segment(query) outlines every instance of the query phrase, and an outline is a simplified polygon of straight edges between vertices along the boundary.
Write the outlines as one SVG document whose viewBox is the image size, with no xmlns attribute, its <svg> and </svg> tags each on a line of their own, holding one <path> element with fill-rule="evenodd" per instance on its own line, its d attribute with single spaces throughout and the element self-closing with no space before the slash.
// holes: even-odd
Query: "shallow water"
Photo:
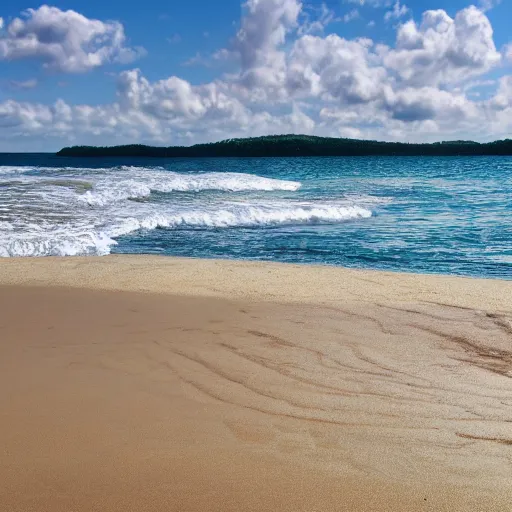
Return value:
<svg viewBox="0 0 512 512">
<path fill-rule="evenodd" d="M 29 256 L 128 253 L 145 253 L 203 257 L 244 258 L 421 272 L 512 278 L 512 157 L 413 157 L 168 159 L 88 159 L 60 158 L 50 155 L 0 155 L 0 256 Z"/>
</svg>

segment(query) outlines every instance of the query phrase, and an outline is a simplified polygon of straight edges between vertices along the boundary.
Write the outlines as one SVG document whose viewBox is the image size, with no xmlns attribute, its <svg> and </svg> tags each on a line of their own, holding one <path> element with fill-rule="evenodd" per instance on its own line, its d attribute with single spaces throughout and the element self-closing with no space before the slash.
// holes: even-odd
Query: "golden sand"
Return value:
<svg viewBox="0 0 512 512">
<path fill-rule="evenodd" d="M 348 270 L 339 268 L 131 256 L 111 256 L 102 258 L 8 259 L 0 262 L 0 510 L 8 512 L 215 511 L 512 511 L 512 282 Z"/>
</svg>

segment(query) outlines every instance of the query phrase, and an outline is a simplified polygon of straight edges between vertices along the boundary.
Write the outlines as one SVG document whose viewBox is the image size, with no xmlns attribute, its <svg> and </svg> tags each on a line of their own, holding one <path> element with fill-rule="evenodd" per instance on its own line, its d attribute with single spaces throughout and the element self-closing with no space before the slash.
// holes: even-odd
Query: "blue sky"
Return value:
<svg viewBox="0 0 512 512">
<path fill-rule="evenodd" d="M 147 0 L 142 4 L 95 0 L 26 5 L 22 0 L 12 0 L 0 8 L 0 151 L 51 151 L 70 144 L 117 144 L 141 142 L 159 145 L 183 144 L 272 133 L 299 133 L 387 140 L 428 141 L 465 138 L 484 140 L 512 137 L 512 0 L 481 0 L 474 3 L 464 1 L 398 0 L 249 0 L 246 4 L 236 0 L 173 2 Z"/>
</svg>

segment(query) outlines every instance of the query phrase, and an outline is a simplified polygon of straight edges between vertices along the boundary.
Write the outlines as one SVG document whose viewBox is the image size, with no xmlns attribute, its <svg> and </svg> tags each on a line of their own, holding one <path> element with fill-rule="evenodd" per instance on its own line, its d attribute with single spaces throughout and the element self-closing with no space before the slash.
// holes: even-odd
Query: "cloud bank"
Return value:
<svg viewBox="0 0 512 512">
<path fill-rule="evenodd" d="M 327 30 L 335 16 L 325 7 L 314 20 L 299 0 L 249 0 L 245 5 L 239 29 L 227 47 L 219 49 L 212 57 L 238 63 L 237 71 L 208 83 L 193 84 L 176 75 L 150 82 L 139 69 L 124 70 L 118 74 L 116 98 L 107 105 L 72 105 L 58 99 L 51 105 L 8 100 L 0 103 L 0 136 L 6 149 L 10 144 L 27 145 L 36 138 L 53 147 L 71 144 L 116 144 L 138 142 L 161 144 L 186 144 L 232 137 L 293 132 L 390 140 L 428 141 L 452 138 L 471 138 L 483 140 L 510 136 L 512 129 L 512 76 L 505 74 L 510 57 L 510 46 L 500 51 L 494 44 L 492 26 L 483 9 L 472 6 L 461 10 L 452 18 L 443 9 L 423 12 L 419 23 L 411 19 L 397 25 L 395 44 L 387 46 L 366 38 L 347 39 Z M 128 63 L 144 52 L 127 46 L 123 26 L 117 22 L 91 20 L 73 11 L 62 11 L 54 7 L 43 6 L 37 10 L 27 10 L 22 17 L 5 25 L 0 35 L 0 60 L 38 59 L 43 67 L 60 73 L 82 73 L 111 62 Z M 492 70 L 504 70 L 504 75 L 495 82 L 496 89 L 483 100 L 471 92 L 470 82 L 477 80 L 486 85 L 485 75 Z M 410 13 L 403 3 L 356 0 L 353 4 L 387 7 L 395 21 Z"/>
</svg>

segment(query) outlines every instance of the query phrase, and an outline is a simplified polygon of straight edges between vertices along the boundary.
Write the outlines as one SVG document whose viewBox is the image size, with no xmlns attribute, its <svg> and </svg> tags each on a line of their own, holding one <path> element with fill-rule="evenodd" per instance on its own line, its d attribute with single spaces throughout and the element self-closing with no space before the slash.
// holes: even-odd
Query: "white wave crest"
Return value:
<svg viewBox="0 0 512 512">
<path fill-rule="evenodd" d="M 14 229 L 14 225 L 13 227 L 12 223 L 5 221 L 0 221 L 0 232 L 3 231 L 13 231 Z"/>
<path fill-rule="evenodd" d="M 22 168 L 14 166 L 0 166 L 0 176 L 16 174 L 21 174 L 28 171 L 31 168 Z"/>
<path fill-rule="evenodd" d="M 7 237 L 0 241 L 0 257 L 27 257 L 50 256 L 106 255 L 110 253 L 110 247 L 118 243 L 103 233 L 87 232 L 76 233 L 70 232 L 52 232 L 46 233 L 36 232 L 34 233 L 25 233 Z"/>
<path fill-rule="evenodd" d="M 129 179 L 122 179 L 126 176 L 125 172 L 113 175 L 94 184 L 93 188 L 77 198 L 92 206 L 102 206 L 112 202 L 130 199 L 146 198 L 153 192 L 167 193 L 174 192 L 190 192 L 213 191 L 238 192 L 247 191 L 295 191 L 299 189 L 301 184 L 297 182 L 273 179 L 242 173 L 215 173 L 193 174 L 182 174 L 166 171 L 146 171 L 142 173 L 132 172 Z"/>
<path fill-rule="evenodd" d="M 64 226 L 48 226 L 44 229 L 33 225 L 28 231 L 28 224 L 23 231 L 0 230 L 0 257 L 22 256 L 53 256 L 104 255 L 109 254 L 111 246 L 117 244 L 114 238 L 141 230 L 152 230 L 158 228 L 216 228 L 253 227 L 325 223 L 337 223 L 355 219 L 372 217 L 372 211 L 358 206 L 330 204 L 301 203 L 291 204 L 285 202 L 261 204 L 225 203 L 216 207 L 192 208 L 181 208 L 167 211 L 151 210 L 135 211 L 133 216 L 122 216 L 107 225 L 103 223 L 95 229 L 88 228 L 84 225 Z"/>
<path fill-rule="evenodd" d="M 372 216 L 372 211 L 356 206 L 318 205 L 307 204 L 299 205 L 267 205 L 261 206 L 255 205 L 233 204 L 213 210 L 193 210 L 168 213 L 156 213 L 140 219 L 133 218 L 127 219 L 111 231 L 110 236 L 117 237 L 140 229 L 173 228 L 181 227 L 218 228 L 241 227 L 257 227 L 302 224 L 329 223 L 336 223 L 359 218 L 368 218 Z"/>
<path fill-rule="evenodd" d="M 322 223 L 337 223 L 371 216 L 373 206 L 360 198 L 329 201 L 300 201 L 285 194 L 266 194 L 271 191 L 294 192 L 302 186 L 299 182 L 268 178 L 251 174 L 220 172 L 196 173 L 177 173 L 158 167 L 66 168 L 0 166 L 0 191 L 0 257 L 25 256 L 51 256 L 104 255 L 110 252 L 118 237 L 142 230 L 165 229 L 217 229 L 243 227 L 249 228 Z M 181 193 L 157 198 L 158 193 L 167 194 L 172 192 Z M 219 192 L 208 194 L 195 194 L 202 191 Z M 145 201 L 127 200 L 149 198 Z M 243 198 L 237 193 L 246 191 Z"/>
</svg>

